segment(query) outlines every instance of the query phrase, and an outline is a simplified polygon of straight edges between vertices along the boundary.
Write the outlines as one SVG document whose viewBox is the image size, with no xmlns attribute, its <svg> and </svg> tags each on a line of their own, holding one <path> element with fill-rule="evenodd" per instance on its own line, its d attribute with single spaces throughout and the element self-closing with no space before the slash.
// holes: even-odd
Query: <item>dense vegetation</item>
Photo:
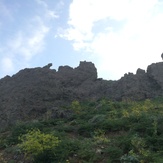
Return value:
<svg viewBox="0 0 163 163">
<path fill-rule="evenodd" d="M 10 128 L 0 133 L 0 162 L 3 163 L 29 162 L 34 163 L 163 163 L 163 98 L 158 98 L 153 100 L 148 99 L 144 101 L 138 102 L 128 100 L 120 102 L 111 101 L 107 99 L 103 99 L 99 101 L 89 101 L 80 103 L 77 101 L 73 101 L 71 105 L 64 108 L 66 110 L 72 110 L 72 115 L 67 118 L 50 119 L 49 112 L 45 116 L 44 120 L 23 123 L 18 121 L 17 125 Z"/>
</svg>

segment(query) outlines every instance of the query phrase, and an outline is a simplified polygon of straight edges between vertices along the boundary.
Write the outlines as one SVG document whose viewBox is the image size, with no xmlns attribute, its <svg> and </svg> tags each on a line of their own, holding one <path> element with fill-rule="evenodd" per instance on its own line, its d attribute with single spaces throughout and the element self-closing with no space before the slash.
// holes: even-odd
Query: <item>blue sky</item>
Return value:
<svg viewBox="0 0 163 163">
<path fill-rule="evenodd" d="M 98 77 L 111 80 L 116 80 L 123 76 L 126 73 L 131 72 L 135 73 L 138 68 L 146 69 L 149 64 L 157 62 L 161 62 L 161 54 L 163 51 L 163 0 L 30 0 L 26 1 L 22 0 L 0 0 L 0 78 L 9 75 L 11 76 L 20 70 L 26 68 L 41 67 L 49 63 L 54 63 L 52 68 L 57 70 L 59 65 L 68 65 L 72 67 L 77 67 L 80 61 L 86 60 L 94 63 L 98 71 Z"/>
</svg>

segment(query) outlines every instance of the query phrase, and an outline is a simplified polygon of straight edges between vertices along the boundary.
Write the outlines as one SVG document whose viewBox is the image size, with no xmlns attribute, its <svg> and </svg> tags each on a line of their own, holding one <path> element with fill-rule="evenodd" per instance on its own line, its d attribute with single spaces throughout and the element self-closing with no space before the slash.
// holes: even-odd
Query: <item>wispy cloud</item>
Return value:
<svg viewBox="0 0 163 163">
<path fill-rule="evenodd" d="M 26 15 L 21 21 L 21 24 L 18 24 L 17 19 L 18 19 L 17 15 L 12 14 L 12 10 L 8 8 L 8 6 L 4 3 L 0 3 L 0 9 L 4 9 L 0 11 L 0 13 L 6 17 L 6 18 L 10 17 L 14 17 L 14 22 L 12 22 L 11 26 L 12 27 L 8 26 L 8 31 L 14 31 L 9 33 L 11 34 L 5 34 L 9 36 L 2 41 L 4 42 L 0 41 L 1 71 L 1 75 L 6 74 L 11 74 L 17 70 L 24 67 L 28 65 L 28 64 L 32 58 L 40 53 L 44 50 L 46 37 L 50 31 L 50 21 L 59 17 L 56 13 L 56 12 L 50 9 L 49 10 L 48 4 L 41 0 L 36 0 L 36 3 L 31 4 L 36 6 L 36 11 L 31 11 L 34 13 L 30 15 Z M 24 6 L 23 1 L 21 5 L 21 2 L 18 7 L 13 9 L 18 11 L 16 12 L 20 14 L 22 14 L 23 13 L 19 13 L 19 9 Z M 1 23 L 3 24 L 5 23 L 4 19 Z"/>
<path fill-rule="evenodd" d="M 113 1 L 111 0 L 82 0 L 84 1 L 77 0 L 73 0 L 70 6 L 68 24 L 70 26 L 66 29 L 62 29 L 59 33 L 60 37 L 71 41 L 74 49 L 79 51 L 82 49 L 91 53 L 98 58 L 97 64 L 100 76 L 110 77 L 116 79 L 123 75 L 125 72 L 130 71 L 134 72 L 138 67 L 142 68 L 146 68 L 147 65 L 159 59 L 162 49 L 163 51 L 162 45 L 163 31 L 161 30 L 163 25 L 159 22 L 163 19 L 163 12 L 161 9 L 163 6 L 158 0 L 122 0 L 124 1 L 118 0 Z M 154 60 L 152 60 L 154 55 L 156 56 Z M 101 73 L 105 71 L 105 75 Z M 94 31 L 95 28 L 99 29 Z"/>
<path fill-rule="evenodd" d="M 2 48 L 2 50 L 1 54 L 4 54 L 2 58 L 2 69 L 8 69 L 4 72 L 12 73 L 15 69 L 17 65 L 19 68 L 20 64 L 22 66 L 20 67 L 26 66 L 26 65 L 32 58 L 33 57 L 43 50 L 44 46 L 44 40 L 46 36 L 49 31 L 49 27 L 46 26 L 40 18 L 41 17 L 36 17 L 34 18 L 33 18 L 32 22 L 27 25 L 27 27 L 22 30 L 21 29 L 14 34 L 10 39 L 8 39 L 4 48 Z M 31 29 L 30 31 L 27 29 Z M 31 23 L 34 22 L 34 24 Z M 17 64 L 19 63 L 19 66 Z"/>
<path fill-rule="evenodd" d="M 45 1 L 41 0 L 36 0 L 37 4 L 43 7 L 43 11 L 42 9 L 41 12 L 44 13 L 44 17 L 45 17 L 49 19 L 59 18 L 59 16 L 56 12 L 56 11 L 49 9 L 49 7 L 47 3 Z"/>
</svg>

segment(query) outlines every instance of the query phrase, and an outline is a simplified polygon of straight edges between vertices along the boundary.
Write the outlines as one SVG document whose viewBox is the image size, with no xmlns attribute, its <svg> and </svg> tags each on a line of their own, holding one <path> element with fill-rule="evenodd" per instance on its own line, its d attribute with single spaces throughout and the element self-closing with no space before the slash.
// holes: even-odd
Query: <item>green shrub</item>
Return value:
<svg viewBox="0 0 163 163">
<path fill-rule="evenodd" d="M 1 137 L 0 138 L 0 149 L 6 148 L 8 145 L 8 143 L 5 137 L 3 136 Z"/>
<path fill-rule="evenodd" d="M 19 139 L 21 142 L 22 143 L 18 144 L 19 148 L 25 153 L 25 156 L 33 158 L 33 159 L 38 157 L 39 156 L 44 155 L 44 152 L 52 151 L 57 145 L 58 147 L 59 142 L 60 142 L 57 137 L 56 137 L 51 134 L 47 134 L 43 133 L 38 129 L 32 129 L 34 130 L 30 130 L 25 134 L 19 137 Z"/>
<path fill-rule="evenodd" d="M 120 160 L 121 155 L 122 157 L 123 152 L 119 147 L 113 146 L 108 146 L 110 147 L 106 148 L 105 152 L 105 156 L 106 154 L 112 161 L 117 160 L 117 161 Z"/>
<path fill-rule="evenodd" d="M 42 124 L 39 122 L 33 122 L 23 123 L 21 122 L 19 123 L 15 126 L 13 127 L 11 131 L 11 135 L 8 137 L 6 141 L 7 141 L 8 145 L 11 145 L 16 144 L 20 142 L 19 138 L 18 140 L 19 136 L 20 136 L 27 133 L 27 131 L 32 129 L 36 128 L 40 129 L 43 128 L 43 124 Z"/>
<path fill-rule="evenodd" d="M 106 119 L 106 115 L 100 114 L 102 115 L 98 114 L 94 116 L 92 117 L 94 118 L 92 118 L 88 121 L 92 124 L 96 124 L 102 122 Z"/>
<path fill-rule="evenodd" d="M 73 101 L 71 105 L 66 107 L 75 113 L 68 119 L 61 118 L 53 119 L 48 119 L 40 121 L 21 123 L 18 124 L 14 127 L 10 128 L 11 130 L 0 135 L 0 147 L 5 156 L 22 156 L 22 151 L 27 156 L 33 159 L 32 163 L 67 163 L 74 163 L 79 162 L 84 163 L 103 162 L 114 163 L 112 162 L 131 163 L 162 163 L 163 161 L 163 103 L 162 105 L 163 98 L 154 105 L 153 100 L 139 101 L 140 102 L 131 101 L 126 101 L 120 102 L 110 101 L 106 99 L 97 101 L 88 101 L 84 103 L 83 102 Z M 15 145 L 19 143 L 19 146 Z M 51 134 L 44 134 L 49 133 Z"/>
<path fill-rule="evenodd" d="M 91 137 L 91 135 L 94 130 L 94 126 L 88 123 L 83 123 L 85 124 L 82 124 L 79 126 L 78 133 L 80 136 L 87 137 Z"/>
<path fill-rule="evenodd" d="M 94 134 L 93 138 L 96 144 L 108 144 L 110 142 L 110 138 L 109 140 L 106 135 L 104 130 L 98 129 L 94 131 Z"/>
<path fill-rule="evenodd" d="M 80 101 L 74 100 L 76 101 L 73 101 L 71 105 L 71 109 L 76 113 L 79 114 L 81 110 L 81 106 L 79 102 Z"/>
<path fill-rule="evenodd" d="M 73 157 L 75 157 L 76 156 L 78 151 L 80 148 L 80 142 L 79 140 L 66 138 L 67 139 L 63 139 L 60 143 L 58 147 L 54 149 L 55 156 L 54 161 L 55 162 L 65 162 L 68 158 Z"/>
<path fill-rule="evenodd" d="M 77 155 L 81 160 L 88 162 L 92 162 L 97 159 L 97 155 L 95 150 L 94 145 L 91 139 L 85 139 L 81 141 L 80 144 L 80 149 L 78 151 Z"/>
<path fill-rule="evenodd" d="M 128 122 L 124 119 L 105 119 L 104 121 L 100 122 L 94 126 L 97 128 L 100 128 L 104 130 L 106 130 L 110 132 L 115 132 L 124 130 L 128 130 L 129 128 L 128 124 L 129 125 L 130 124 L 125 123 Z"/>
<path fill-rule="evenodd" d="M 146 141 L 151 150 L 156 152 L 161 151 L 163 151 L 163 135 L 159 136 L 151 136 L 153 137 L 150 136 L 146 137 Z"/>
<path fill-rule="evenodd" d="M 135 156 L 133 156 L 125 154 L 126 155 L 124 155 L 120 158 L 120 162 L 123 163 L 139 163 L 139 159 Z"/>
<path fill-rule="evenodd" d="M 144 139 L 145 138 L 139 137 L 137 134 L 133 136 L 131 140 L 132 150 L 129 151 L 129 156 L 132 156 L 132 158 L 136 158 L 137 159 L 141 162 L 149 162 L 150 156 L 150 152 L 147 147 L 146 142 Z"/>
</svg>

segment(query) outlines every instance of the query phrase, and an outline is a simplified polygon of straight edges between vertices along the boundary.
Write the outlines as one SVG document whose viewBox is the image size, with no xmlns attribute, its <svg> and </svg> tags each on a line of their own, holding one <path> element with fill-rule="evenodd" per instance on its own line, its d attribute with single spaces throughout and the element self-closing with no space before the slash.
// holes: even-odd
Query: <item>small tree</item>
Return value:
<svg viewBox="0 0 163 163">
<path fill-rule="evenodd" d="M 39 156 L 41 154 L 42 154 L 47 151 L 52 151 L 57 145 L 58 147 L 59 142 L 60 142 L 57 137 L 56 137 L 51 134 L 47 134 L 43 133 L 38 129 L 32 129 L 27 132 L 27 134 L 20 136 L 19 139 L 22 143 L 18 145 L 22 150 L 27 158 L 33 158 Z"/>
</svg>

